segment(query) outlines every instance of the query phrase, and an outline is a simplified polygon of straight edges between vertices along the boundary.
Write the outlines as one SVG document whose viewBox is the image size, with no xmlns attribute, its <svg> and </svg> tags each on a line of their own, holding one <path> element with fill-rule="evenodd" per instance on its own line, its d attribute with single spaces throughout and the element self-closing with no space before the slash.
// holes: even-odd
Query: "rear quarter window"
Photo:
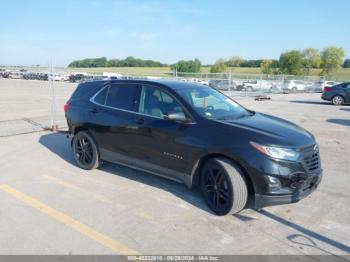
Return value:
<svg viewBox="0 0 350 262">
<path fill-rule="evenodd" d="M 101 105 L 105 105 L 108 92 L 108 87 L 105 87 L 100 91 L 99 92 L 94 99 L 95 102 L 101 104 Z"/>
<path fill-rule="evenodd" d="M 82 83 L 78 85 L 78 86 L 72 95 L 70 101 L 84 100 L 88 100 L 96 93 L 97 93 L 104 83 L 98 82 L 90 82 L 86 83 Z"/>
</svg>

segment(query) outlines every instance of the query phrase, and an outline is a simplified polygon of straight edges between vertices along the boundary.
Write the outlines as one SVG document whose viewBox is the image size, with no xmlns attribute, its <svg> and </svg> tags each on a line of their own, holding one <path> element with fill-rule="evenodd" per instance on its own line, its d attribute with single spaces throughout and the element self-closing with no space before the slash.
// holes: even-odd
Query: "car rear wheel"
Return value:
<svg viewBox="0 0 350 262">
<path fill-rule="evenodd" d="M 212 211 L 218 215 L 224 215 L 238 213 L 244 208 L 247 202 L 248 192 L 244 176 L 239 168 L 235 164 L 224 158 L 213 158 L 208 161 L 202 169 L 201 178 L 201 191 L 206 202 Z"/>
<path fill-rule="evenodd" d="M 335 105 L 342 105 L 344 102 L 344 98 L 341 96 L 336 95 L 336 97 L 335 95 L 332 99 L 332 103 Z"/>
<path fill-rule="evenodd" d="M 101 162 L 99 158 L 99 154 L 96 143 L 89 133 L 85 131 L 80 131 L 74 136 L 72 145 L 73 147 L 74 156 L 75 160 L 80 168 L 88 170 L 94 169 L 98 168 L 101 164 Z"/>
</svg>

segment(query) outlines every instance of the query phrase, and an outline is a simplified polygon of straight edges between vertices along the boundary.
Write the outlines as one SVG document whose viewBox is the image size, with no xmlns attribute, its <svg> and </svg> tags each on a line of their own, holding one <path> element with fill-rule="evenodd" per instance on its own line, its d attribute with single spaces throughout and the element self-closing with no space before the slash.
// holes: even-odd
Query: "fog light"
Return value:
<svg viewBox="0 0 350 262">
<path fill-rule="evenodd" d="M 273 190 L 277 190 L 281 188 L 281 184 L 279 179 L 275 177 L 269 176 L 267 176 L 268 184 L 269 188 L 271 188 Z"/>
<path fill-rule="evenodd" d="M 269 176 L 267 176 L 270 183 L 274 184 L 278 184 L 279 183 L 279 179 L 275 177 Z"/>
</svg>

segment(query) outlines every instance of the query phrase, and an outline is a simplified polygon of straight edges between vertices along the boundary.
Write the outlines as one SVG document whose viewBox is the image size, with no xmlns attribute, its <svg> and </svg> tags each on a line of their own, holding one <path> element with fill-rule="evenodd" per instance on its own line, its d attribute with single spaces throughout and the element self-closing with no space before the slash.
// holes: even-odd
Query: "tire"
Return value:
<svg viewBox="0 0 350 262">
<path fill-rule="evenodd" d="M 337 105 L 338 106 L 343 104 L 344 102 L 344 98 L 341 96 L 337 95 L 333 97 L 332 100 L 333 105 Z"/>
<path fill-rule="evenodd" d="M 86 170 L 90 170 L 95 169 L 101 166 L 102 162 L 101 163 L 97 145 L 95 141 L 90 134 L 86 131 L 81 131 L 74 135 L 72 144 L 74 156 L 76 162 L 79 167 Z"/>
<path fill-rule="evenodd" d="M 252 92 L 253 90 L 254 89 L 250 86 L 247 87 L 247 92 Z"/>
<path fill-rule="evenodd" d="M 294 93 L 296 93 L 298 91 L 296 87 L 294 87 L 290 90 Z"/>
<path fill-rule="evenodd" d="M 239 167 L 230 161 L 224 158 L 212 158 L 207 161 L 202 169 L 201 176 L 201 189 L 204 200 L 212 211 L 216 214 L 221 216 L 240 212 L 246 206 L 248 195 L 248 191 L 244 176 Z"/>
</svg>

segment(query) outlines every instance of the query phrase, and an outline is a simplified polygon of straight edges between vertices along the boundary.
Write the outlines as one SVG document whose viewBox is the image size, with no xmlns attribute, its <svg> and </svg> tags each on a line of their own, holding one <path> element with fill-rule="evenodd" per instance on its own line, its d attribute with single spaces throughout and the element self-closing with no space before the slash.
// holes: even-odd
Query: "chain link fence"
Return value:
<svg viewBox="0 0 350 262">
<path fill-rule="evenodd" d="M 322 92 L 325 85 L 333 85 L 337 82 L 327 81 L 322 77 L 314 76 L 270 75 L 254 74 L 220 73 L 217 74 L 207 73 L 184 73 L 176 72 L 160 73 L 154 72 L 138 74 L 126 74 L 108 73 L 94 74 L 81 72 L 75 74 L 71 72 L 55 70 L 51 71 L 47 69 L 47 71 L 30 72 L 18 71 L 14 72 L 8 71 L 2 71 L 2 76 L 0 75 L 0 110 L 1 108 L 1 103 L 7 104 L 8 100 L 1 100 L 1 97 L 11 96 L 13 91 L 13 103 L 21 104 L 18 108 L 14 108 L 16 114 L 9 114 L 8 118 L 0 118 L 0 137 L 15 135 L 53 129 L 56 130 L 63 129 L 67 127 L 63 110 L 63 105 L 67 101 L 79 82 L 90 81 L 105 79 L 140 79 L 149 80 L 168 79 L 196 83 L 210 86 L 234 97 L 245 96 L 259 97 L 282 93 L 307 92 Z M 35 105 L 35 109 L 32 114 L 25 108 L 29 109 Z M 40 103 L 34 105 L 32 101 L 37 101 Z M 38 117 L 37 110 L 42 113 Z M 6 77 L 6 82 L 1 80 Z"/>
<path fill-rule="evenodd" d="M 166 75 L 162 74 L 126 75 L 120 78 L 129 79 L 146 79 L 150 80 L 155 79 L 169 79 L 188 82 L 193 82 L 210 86 L 221 91 L 228 92 L 233 96 L 257 96 L 280 93 L 303 92 L 322 92 L 324 87 L 327 83 L 323 77 L 315 76 L 304 76 L 282 75 L 245 74 L 225 73 L 181 73 L 176 72 Z M 329 82 L 329 84 L 336 84 L 336 82 Z"/>
</svg>

